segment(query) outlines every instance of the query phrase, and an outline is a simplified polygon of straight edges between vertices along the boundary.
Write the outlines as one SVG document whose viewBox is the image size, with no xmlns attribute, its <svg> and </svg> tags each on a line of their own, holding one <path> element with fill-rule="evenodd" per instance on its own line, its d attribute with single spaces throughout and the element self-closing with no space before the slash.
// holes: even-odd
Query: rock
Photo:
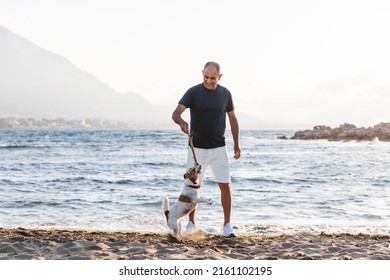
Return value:
<svg viewBox="0 0 390 280">
<path fill-rule="evenodd" d="M 308 130 L 298 131 L 289 139 L 312 140 L 324 139 L 331 141 L 350 141 L 354 140 L 359 141 L 390 141 L 390 123 L 383 123 L 378 124 L 373 127 L 365 128 L 364 127 L 358 128 L 355 125 L 346 123 L 341 125 L 338 127 L 333 129 L 329 126 L 321 125 L 314 126 L 312 130 Z"/>
</svg>

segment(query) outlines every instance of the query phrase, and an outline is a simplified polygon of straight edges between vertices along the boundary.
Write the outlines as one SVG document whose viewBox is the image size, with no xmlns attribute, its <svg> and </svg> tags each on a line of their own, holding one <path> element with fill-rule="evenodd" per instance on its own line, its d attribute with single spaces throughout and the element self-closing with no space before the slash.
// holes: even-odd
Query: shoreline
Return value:
<svg viewBox="0 0 390 280">
<path fill-rule="evenodd" d="M 301 233 L 289 235 L 285 234 L 274 235 L 264 234 L 239 234 L 237 238 L 225 238 L 218 234 L 209 234 L 199 231 L 184 237 L 182 241 L 177 241 L 169 232 L 155 233 L 127 231 L 97 231 L 77 229 L 27 229 L 23 228 L 5 229 L 0 228 L 0 260 L 231 260 L 371 260 L 390 260 L 390 234 L 373 234 L 327 233 L 313 234 Z"/>
</svg>

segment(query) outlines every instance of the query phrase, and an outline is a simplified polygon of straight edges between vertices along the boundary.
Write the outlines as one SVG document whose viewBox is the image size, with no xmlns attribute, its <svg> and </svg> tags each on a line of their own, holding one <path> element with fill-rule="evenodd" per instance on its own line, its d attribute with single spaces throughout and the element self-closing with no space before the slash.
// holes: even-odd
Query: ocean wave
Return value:
<svg viewBox="0 0 390 280">
<path fill-rule="evenodd" d="M 8 149 L 10 150 L 27 149 L 37 149 L 50 148 L 44 145 L 33 145 L 15 144 L 0 144 L 0 149 L 4 149 L 4 150 Z"/>
<path fill-rule="evenodd" d="M 27 209 L 45 206 L 45 207 L 56 208 L 63 206 L 63 203 L 54 201 L 34 200 L 29 201 L 21 200 L 17 200 L 15 201 L 9 201 L 5 203 L 3 203 L 4 208 L 9 208 L 24 209 L 28 210 Z"/>
</svg>

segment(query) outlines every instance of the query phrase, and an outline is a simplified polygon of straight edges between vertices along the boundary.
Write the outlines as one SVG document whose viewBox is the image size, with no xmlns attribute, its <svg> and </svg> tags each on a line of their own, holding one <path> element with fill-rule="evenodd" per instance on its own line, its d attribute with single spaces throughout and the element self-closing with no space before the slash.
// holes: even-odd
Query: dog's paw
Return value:
<svg viewBox="0 0 390 280">
<path fill-rule="evenodd" d="M 213 204 L 213 201 L 210 199 L 208 199 L 207 204 L 209 205 Z"/>
</svg>

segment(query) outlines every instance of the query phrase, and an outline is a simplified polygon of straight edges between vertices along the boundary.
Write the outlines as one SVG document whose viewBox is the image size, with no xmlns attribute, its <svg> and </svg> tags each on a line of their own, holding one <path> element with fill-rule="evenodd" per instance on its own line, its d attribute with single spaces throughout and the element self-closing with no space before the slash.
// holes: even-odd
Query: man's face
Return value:
<svg viewBox="0 0 390 280">
<path fill-rule="evenodd" d="M 203 72 L 203 83 L 205 87 L 209 90 L 214 90 L 217 86 L 218 82 L 222 75 L 223 74 L 219 74 L 215 67 L 211 66 L 207 66 L 202 72 Z"/>
</svg>

